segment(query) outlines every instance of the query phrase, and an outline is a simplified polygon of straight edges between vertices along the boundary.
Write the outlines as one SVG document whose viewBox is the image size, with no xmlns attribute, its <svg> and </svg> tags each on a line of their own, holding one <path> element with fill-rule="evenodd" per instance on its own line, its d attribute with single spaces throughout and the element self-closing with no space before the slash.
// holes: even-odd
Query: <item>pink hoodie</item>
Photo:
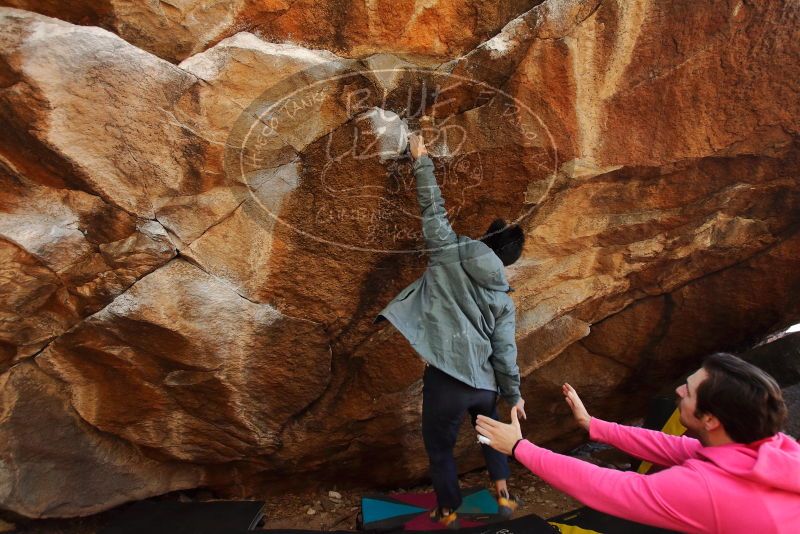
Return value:
<svg viewBox="0 0 800 534">
<path fill-rule="evenodd" d="M 612 445 L 638 458 L 669 468 L 651 475 L 607 469 L 541 448 L 524 439 L 515 449 L 515 458 L 551 485 L 599 511 L 638 522 L 668 529 L 693 532 L 744 533 L 800 533 L 800 444 L 782 432 L 750 445 L 739 444 L 705 447 L 696 439 L 668 435 L 661 432 L 620 425 L 592 418 L 590 425 L 590 439 Z"/>
</svg>

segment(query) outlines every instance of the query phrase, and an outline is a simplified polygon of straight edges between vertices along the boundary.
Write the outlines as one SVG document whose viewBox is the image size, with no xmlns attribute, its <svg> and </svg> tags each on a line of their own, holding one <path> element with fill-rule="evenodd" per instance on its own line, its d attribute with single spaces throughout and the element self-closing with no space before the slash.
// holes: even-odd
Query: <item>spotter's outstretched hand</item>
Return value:
<svg viewBox="0 0 800 534">
<path fill-rule="evenodd" d="M 582 402 L 575 389 L 566 382 L 562 387 L 562 393 L 564 394 L 566 402 L 572 411 L 575 420 L 584 430 L 588 431 L 589 429 L 591 417 Z"/>
<path fill-rule="evenodd" d="M 507 424 L 482 415 L 478 415 L 476 425 L 476 429 L 478 433 L 491 440 L 490 446 L 500 452 L 507 455 L 511 455 L 512 449 L 518 440 L 522 438 L 521 430 L 518 418 L 518 409 L 516 406 L 511 409 L 511 424 Z"/>
</svg>

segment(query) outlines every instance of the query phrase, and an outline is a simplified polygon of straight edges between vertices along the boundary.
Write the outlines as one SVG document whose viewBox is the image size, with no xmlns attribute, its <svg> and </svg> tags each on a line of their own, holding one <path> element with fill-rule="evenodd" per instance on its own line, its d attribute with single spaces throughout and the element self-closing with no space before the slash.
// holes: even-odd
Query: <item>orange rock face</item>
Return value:
<svg viewBox="0 0 800 534">
<path fill-rule="evenodd" d="M 161 3 L 158 11 L 148 3 L 117 0 L 91 5 L 19 1 L 0 11 L 0 418 L 0 506 L 29 517 L 76 516 L 177 489 L 206 486 L 228 496 L 259 495 L 311 482 L 379 487 L 410 483 L 426 476 L 427 462 L 420 434 L 422 363 L 400 334 L 371 320 L 389 300 L 426 268 L 410 159 L 391 152 L 389 124 L 397 115 L 424 132 L 454 229 L 478 237 L 496 215 L 521 223 L 528 235 L 523 258 L 508 271 L 517 308 L 518 361 L 529 415 L 526 436 L 560 447 L 581 439 L 558 392 L 564 380 L 576 386 L 593 414 L 618 420 L 642 415 L 648 397 L 716 350 L 739 350 L 779 325 L 800 321 L 800 11 L 794 3 L 608 1 L 478 2 L 304 2 Z M 465 425 L 456 450 L 462 471 L 482 465 L 472 430 Z M 52 468 L 70 481 L 58 488 L 47 482 Z"/>
<path fill-rule="evenodd" d="M 0 5 L 30 10 L 77 24 L 98 25 L 116 33 L 134 45 L 170 61 L 178 62 L 240 31 L 252 32 L 269 41 L 294 43 L 313 48 L 324 48 L 349 57 L 359 57 L 386 50 L 396 52 L 444 57 L 454 57 L 469 50 L 501 29 L 505 23 L 537 4 L 542 0 L 471 1 L 465 0 L 320 0 L 237 0 L 222 2 L 183 0 L 156 3 L 133 0 L 78 0 L 67 5 L 49 0 L 1 0 Z"/>
</svg>

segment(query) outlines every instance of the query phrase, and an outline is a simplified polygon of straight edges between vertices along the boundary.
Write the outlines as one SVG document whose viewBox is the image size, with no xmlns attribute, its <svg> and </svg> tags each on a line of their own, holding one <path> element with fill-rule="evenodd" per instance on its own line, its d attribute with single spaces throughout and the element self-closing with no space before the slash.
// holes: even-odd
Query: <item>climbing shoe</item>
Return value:
<svg viewBox="0 0 800 534">
<path fill-rule="evenodd" d="M 451 511 L 445 514 L 440 507 L 437 507 L 431 511 L 430 516 L 431 520 L 438 523 L 448 529 L 460 529 L 460 522 L 457 514 L 455 511 Z"/>
<path fill-rule="evenodd" d="M 518 497 L 509 495 L 509 494 L 506 490 L 502 490 L 498 495 L 497 501 L 498 503 L 498 514 L 504 519 L 510 519 L 514 513 L 522 503 Z"/>
</svg>

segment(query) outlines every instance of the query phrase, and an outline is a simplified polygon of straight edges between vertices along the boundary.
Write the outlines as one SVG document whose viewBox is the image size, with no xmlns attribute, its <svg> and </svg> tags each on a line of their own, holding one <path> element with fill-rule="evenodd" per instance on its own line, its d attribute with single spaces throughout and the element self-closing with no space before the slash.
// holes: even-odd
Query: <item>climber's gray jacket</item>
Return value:
<svg viewBox="0 0 800 534">
<path fill-rule="evenodd" d="M 434 175 L 434 165 L 429 156 L 423 155 L 414 164 L 418 199 L 422 213 L 423 234 L 429 258 L 428 267 L 422 276 L 399 293 L 376 318 L 376 322 L 387 319 L 406 337 L 413 347 L 427 363 L 463 382 L 479 389 L 498 390 L 507 403 L 514 406 L 520 398 L 519 388 L 520 380 L 516 360 L 515 325 L 515 306 L 508 293 L 511 289 L 505 276 L 503 264 L 497 255 L 483 242 L 456 235 L 449 224 L 442 196 Z"/>
</svg>

